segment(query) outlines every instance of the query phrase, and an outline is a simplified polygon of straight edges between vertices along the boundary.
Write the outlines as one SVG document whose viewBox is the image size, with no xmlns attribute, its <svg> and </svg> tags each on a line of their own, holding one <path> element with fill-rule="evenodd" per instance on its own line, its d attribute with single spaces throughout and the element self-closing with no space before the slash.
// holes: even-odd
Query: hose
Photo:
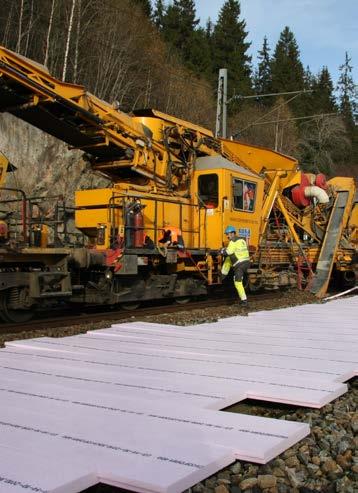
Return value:
<svg viewBox="0 0 358 493">
<path fill-rule="evenodd" d="M 326 191 L 319 187 L 314 185 L 310 185 L 312 186 L 306 186 L 304 189 L 304 194 L 306 198 L 316 198 L 319 204 L 325 204 L 329 202 L 329 197 Z"/>
</svg>

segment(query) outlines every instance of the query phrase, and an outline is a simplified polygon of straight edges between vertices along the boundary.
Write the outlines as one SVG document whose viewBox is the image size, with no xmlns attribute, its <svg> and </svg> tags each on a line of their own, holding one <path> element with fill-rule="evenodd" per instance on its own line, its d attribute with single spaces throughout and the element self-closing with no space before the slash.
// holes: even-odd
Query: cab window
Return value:
<svg viewBox="0 0 358 493">
<path fill-rule="evenodd" d="M 256 195 L 256 183 L 244 180 L 233 178 L 233 206 L 235 210 L 240 210 L 250 212 L 254 211 Z"/>
<path fill-rule="evenodd" d="M 207 175 L 202 175 L 198 177 L 198 191 L 199 197 L 202 203 L 204 203 L 206 207 L 211 208 L 218 208 L 218 174 L 205 174 Z"/>
</svg>

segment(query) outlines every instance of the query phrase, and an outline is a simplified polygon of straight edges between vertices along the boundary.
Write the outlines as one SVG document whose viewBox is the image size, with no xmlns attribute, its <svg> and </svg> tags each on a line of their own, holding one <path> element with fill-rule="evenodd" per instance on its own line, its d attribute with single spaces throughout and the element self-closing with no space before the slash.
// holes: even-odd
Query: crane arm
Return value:
<svg viewBox="0 0 358 493">
<path fill-rule="evenodd" d="M 0 111 L 10 113 L 76 148 L 85 152 L 94 170 L 99 170 L 116 182 L 122 178 L 144 176 L 152 182 L 173 191 L 187 189 L 196 155 L 210 155 L 220 152 L 220 143 L 215 139 L 210 131 L 190 123 L 153 111 L 148 119 L 139 114 L 131 116 L 119 110 L 85 90 L 83 86 L 64 82 L 53 77 L 44 66 L 0 46 Z M 155 119 L 154 129 L 158 130 L 154 139 L 152 125 Z"/>
<path fill-rule="evenodd" d="M 150 143 L 150 135 L 146 135 L 146 130 L 125 113 L 114 110 L 109 104 L 102 101 L 86 91 L 83 86 L 62 82 L 50 75 L 46 68 L 35 62 L 4 48 L 0 46 L 0 110 L 9 112 L 64 141 L 76 147 L 85 148 L 99 156 L 104 155 L 105 150 L 101 148 L 101 142 L 108 147 L 109 142 L 116 143 L 118 147 L 127 146 L 135 147 L 135 139 L 141 137 Z M 112 154 L 113 158 L 116 154 L 113 150 Z M 106 155 L 111 156 L 110 150 Z"/>
</svg>

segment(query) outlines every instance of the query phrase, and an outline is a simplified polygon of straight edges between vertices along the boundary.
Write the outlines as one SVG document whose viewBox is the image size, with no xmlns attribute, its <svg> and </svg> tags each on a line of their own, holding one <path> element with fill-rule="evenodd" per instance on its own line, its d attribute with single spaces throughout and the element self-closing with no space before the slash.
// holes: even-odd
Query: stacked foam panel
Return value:
<svg viewBox="0 0 358 493">
<path fill-rule="evenodd" d="M 110 328 L 59 339 L 41 338 L 9 342 L 0 352 L 0 492 L 76 492 L 100 482 L 139 492 L 180 492 L 238 459 L 265 463 L 310 433 L 307 424 L 222 412 L 223 408 L 248 398 L 320 408 L 346 391 L 344 381 L 358 373 L 357 353 L 358 341 L 355 318 L 358 297 L 327 303 L 251 314 L 247 317 L 234 317 L 211 324 L 181 327 L 138 322 L 114 325 Z"/>
</svg>

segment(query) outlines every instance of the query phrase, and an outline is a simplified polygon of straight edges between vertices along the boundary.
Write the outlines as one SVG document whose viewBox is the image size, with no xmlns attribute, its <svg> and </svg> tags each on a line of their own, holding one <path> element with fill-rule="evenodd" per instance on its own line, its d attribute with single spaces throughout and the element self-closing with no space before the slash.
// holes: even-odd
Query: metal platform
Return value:
<svg viewBox="0 0 358 493">
<path fill-rule="evenodd" d="M 0 493 L 16 493 L 25 491 L 71 493 L 101 482 L 139 492 L 180 492 L 238 459 L 264 464 L 310 433 L 306 424 L 219 411 L 246 398 L 250 398 L 319 408 L 346 391 L 344 381 L 358 374 L 358 337 L 356 323 L 358 296 L 343 300 L 252 314 L 247 317 L 233 317 L 214 323 L 188 327 L 168 326 L 138 322 L 118 325 L 76 336 L 58 339 L 44 338 L 9 342 L 0 352 L 0 454 Z"/>
</svg>

